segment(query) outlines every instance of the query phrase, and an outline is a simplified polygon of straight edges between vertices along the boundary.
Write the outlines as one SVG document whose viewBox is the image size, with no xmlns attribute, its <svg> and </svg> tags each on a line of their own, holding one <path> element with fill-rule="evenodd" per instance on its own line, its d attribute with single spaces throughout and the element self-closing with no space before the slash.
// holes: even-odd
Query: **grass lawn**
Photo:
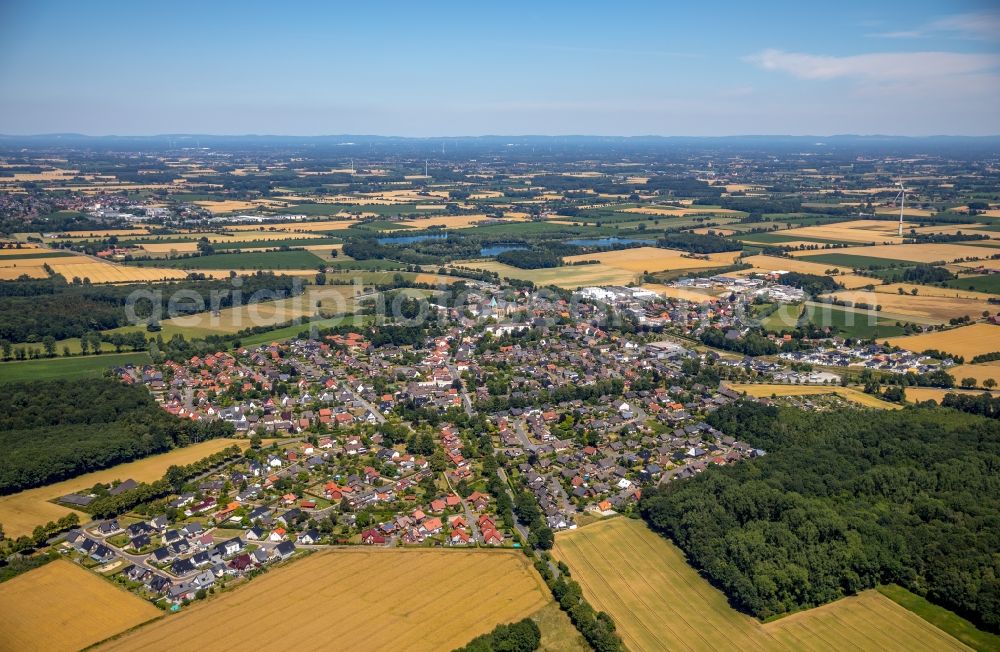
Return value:
<svg viewBox="0 0 1000 652">
<path fill-rule="evenodd" d="M 854 255 L 847 253 L 824 253 L 799 256 L 797 258 L 803 261 L 849 267 L 857 269 L 862 268 L 875 267 L 902 266 L 911 267 L 915 265 L 914 261 L 858 255 Z"/>
<path fill-rule="evenodd" d="M 139 261 L 135 264 L 142 266 L 165 267 L 187 269 L 259 269 L 263 270 L 280 269 L 316 269 L 324 261 L 311 252 L 303 250 L 291 250 L 287 251 L 247 252 L 235 254 L 217 254 L 175 259 L 155 259 Z"/>
<path fill-rule="evenodd" d="M 880 593 L 976 650 L 1000 650 L 1000 636 L 979 629 L 972 623 L 958 615 L 942 607 L 936 605 L 902 587 L 892 584 L 877 588 Z"/>
<path fill-rule="evenodd" d="M 107 368 L 129 364 L 148 364 L 151 360 L 146 352 L 94 355 L 64 358 L 60 357 L 45 359 L 4 362 L 0 363 L 0 382 L 20 380 L 38 380 L 58 378 L 75 378 L 100 377 Z"/>
<path fill-rule="evenodd" d="M 350 322 L 359 326 L 365 323 L 365 318 L 358 316 L 342 316 L 312 321 L 304 321 L 303 323 L 284 327 L 240 338 L 241 345 L 245 347 L 254 347 L 278 341 L 296 338 L 300 333 L 309 331 L 311 327 L 328 328 Z"/>
</svg>

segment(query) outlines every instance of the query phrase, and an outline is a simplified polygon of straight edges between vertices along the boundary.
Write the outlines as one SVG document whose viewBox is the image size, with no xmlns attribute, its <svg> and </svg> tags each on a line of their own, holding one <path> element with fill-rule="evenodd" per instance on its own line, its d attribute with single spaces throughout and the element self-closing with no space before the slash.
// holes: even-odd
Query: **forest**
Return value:
<svg viewBox="0 0 1000 652">
<path fill-rule="evenodd" d="M 898 583 L 940 605 L 958 612 L 989 631 L 1000 632 L 1000 577 L 995 570 L 1000 538 L 1000 423 L 944 408 L 922 407 L 891 411 L 853 410 L 818 413 L 743 401 L 720 408 L 707 421 L 724 433 L 766 450 L 766 455 L 730 466 L 711 467 L 697 477 L 643 492 L 640 512 L 651 527 L 673 539 L 686 553 L 690 561 L 725 592 L 734 606 L 761 619 L 819 605 L 879 584 Z"/>
<path fill-rule="evenodd" d="M 742 243 L 737 240 L 732 240 L 719 236 L 677 232 L 679 233 L 667 233 L 661 238 L 657 240 L 657 247 L 676 249 L 698 254 L 705 254 L 742 250 Z"/>
<path fill-rule="evenodd" d="M 200 423 L 180 419 L 162 411 L 143 386 L 128 386 L 111 377 L 82 383 L 69 380 L 27 381 L 9 383 L 2 386 L 6 408 L 0 415 L 0 447 L 5 453 L 0 459 L 0 495 L 48 484 L 208 439 L 232 435 L 232 426 L 218 421 Z"/>
</svg>

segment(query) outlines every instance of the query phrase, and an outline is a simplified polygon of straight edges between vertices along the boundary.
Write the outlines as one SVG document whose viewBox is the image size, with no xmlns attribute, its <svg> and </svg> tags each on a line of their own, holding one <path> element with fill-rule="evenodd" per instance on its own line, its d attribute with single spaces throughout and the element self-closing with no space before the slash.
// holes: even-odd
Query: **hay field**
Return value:
<svg viewBox="0 0 1000 652">
<path fill-rule="evenodd" d="M 705 291 L 700 291 L 696 289 L 690 289 L 674 287 L 658 284 L 642 284 L 641 289 L 648 290 L 654 292 L 661 297 L 677 299 L 701 303 L 709 303 L 718 301 L 718 295 Z"/>
<path fill-rule="evenodd" d="M 940 403 L 944 396 L 949 393 L 975 396 L 979 396 L 985 393 L 989 393 L 994 397 L 998 396 L 996 392 L 986 392 L 983 390 L 948 389 L 925 387 L 907 387 L 905 390 L 906 400 L 911 403 L 934 400 Z"/>
<path fill-rule="evenodd" d="M 0 280 L 15 280 L 24 274 L 31 278 L 42 279 L 47 277 L 48 275 L 42 267 L 36 266 L 27 267 L 23 266 L 0 266 Z"/>
<path fill-rule="evenodd" d="M 326 550 L 268 573 L 235 590 L 128 633 L 102 646 L 100 650 L 185 649 L 204 647 L 209 640 L 213 652 L 273 647 L 336 650 L 451 650 L 492 629 L 496 624 L 515 621 L 534 613 L 552 601 L 547 589 L 520 551 L 353 549 Z M 222 625 L 226 636 L 218 636 Z"/>
<path fill-rule="evenodd" d="M 601 264 L 568 266 L 538 269 L 522 269 L 492 260 L 481 261 L 459 261 L 455 265 L 498 273 L 502 278 L 511 278 L 530 281 L 540 286 L 551 285 L 571 289 L 585 286 L 602 285 L 623 285 L 636 281 L 637 273 L 628 270 Z"/>
<path fill-rule="evenodd" d="M 745 392 L 750 396 L 758 398 L 769 398 L 773 395 L 780 396 L 798 396 L 832 394 L 863 406 L 882 409 L 900 409 L 899 405 L 883 401 L 873 396 L 852 388 L 847 387 L 815 385 L 757 384 L 749 383 L 745 384 L 731 383 L 727 385 L 736 392 Z"/>
<path fill-rule="evenodd" d="M 272 235 L 278 232 L 305 233 L 343 229 L 348 228 L 359 223 L 358 220 L 346 220 L 305 221 L 263 225 L 235 225 L 226 227 L 227 231 L 239 232 L 244 231 L 258 231 Z"/>
<path fill-rule="evenodd" d="M 681 251 L 652 247 L 634 248 L 576 255 L 565 257 L 564 261 L 568 263 L 596 260 L 602 264 L 637 273 L 676 270 L 720 267 L 732 264 L 741 253 L 737 251 L 709 254 L 705 259 L 692 257 Z"/>
<path fill-rule="evenodd" d="M 734 650 L 839 650 L 856 649 L 906 652 L 967 649 L 961 643 L 873 590 L 764 625 L 730 607 L 724 595 L 708 583 L 687 562 L 683 554 L 673 543 L 649 530 L 642 522 L 625 518 L 611 518 L 571 531 L 557 533 L 553 555 L 567 563 L 594 609 L 608 611 L 629 650 Z"/>
<path fill-rule="evenodd" d="M 955 244 L 941 243 L 939 244 L 915 244 L 881 245 L 845 248 L 825 251 L 797 251 L 790 254 L 796 257 L 828 253 L 909 261 L 917 263 L 929 263 L 941 261 L 949 262 L 962 258 L 974 258 L 979 259 L 988 258 L 997 252 L 992 248 Z"/>
<path fill-rule="evenodd" d="M 786 271 L 819 275 L 827 275 L 828 271 L 837 270 L 842 273 L 850 273 L 850 268 L 805 261 L 803 260 L 762 255 L 755 255 L 744 258 L 744 262 L 750 264 L 756 269 L 767 272 Z M 877 280 L 868 279 L 868 282 L 877 282 Z"/>
<path fill-rule="evenodd" d="M 1000 270 L 1000 260 L 997 259 L 993 260 L 980 260 L 973 262 L 963 262 L 955 263 L 955 266 L 961 270 L 973 270 L 981 267 L 990 270 Z"/>
<path fill-rule="evenodd" d="M 63 560 L 57 560 L 0 584 L 0 649 L 23 652 L 36 650 L 50 652 L 79 650 L 159 616 L 163 613 L 151 604 L 73 563 Z"/>
<path fill-rule="evenodd" d="M 301 295 L 275 300 L 221 309 L 217 314 L 207 311 L 165 319 L 160 322 L 164 339 L 169 339 L 174 333 L 183 333 L 185 337 L 202 336 L 210 334 L 233 334 L 250 327 L 273 326 L 298 318 L 317 316 L 318 312 L 340 314 L 354 311 L 355 305 L 353 298 L 355 288 L 351 286 L 332 286 L 307 286 Z M 111 332 L 145 331 L 142 327 L 131 326 L 112 330 Z"/>
<path fill-rule="evenodd" d="M 116 480 L 134 479 L 138 481 L 153 481 L 161 478 L 169 466 L 188 464 L 208 456 L 236 443 L 245 449 L 249 444 L 249 440 L 215 439 L 193 445 L 99 471 L 94 472 L 56 483 L 0 497 L 0 520 L 7 536 L 14 537 L 31 533 L 34 527 L 60 518 L 76 511 L 48 501 L 73 492 L 88 488 L 99 482 L 106 483 Z M 86 514 L 79 514 L 84 522 L 89 518 Z"/>
<path fill-rule="evenodd" d="M 893 283 L 884 285 L 875 285 L 874 292 L 880 294 L 891 294 L 898 295 L 898 291 L 902 289 L 904 293 L 909 294 L 915 289 L 918 296 L 969 299 L 984 302 L 996 296 L 988 293 L 951 287 L 940 287 L 929 285 L 921 285 L 906 283 Z"/>
<path fill-rule="evenodd" d="M 861 290 L 846 290 L 823 296 L 830 297 L 853 304 L 882 305 L 882 312 L 897 315 L 923 317 L 943 323 L 952 318 L 964 316 L 976 317 L 985 309 L 989 309 L 989 304 L 984 300 L 939 296 L 918 295 L 914 296 L 907 294 L 873 292 Z"/>
<path fill-rule="evenodd" d="M 928 217 L 934 215 L 933 211 L 926 209 L 919 209 L 907 207 L 903 207 L 903 216 Z M 898 216 L 900 212 L 900 208 L 891 206 L 880 206 L 875 208 L 875 214 L 885 214 Z"/>
<path fill-rule="evenodd" d="M 898 243 L 903 240 L 897 235 L 898 225 L 886 221 L 866 220 L 855 220 L 826 225 L 808 226 L 779 231 L 781 235 L 792 237 L 815 238 L 848 242 L 867 243 Z"/>
<path fill-rule="evenodd" d="M 480 222 L 491 218 L 484 214 L 477 214 L 475 215 L 469 215 L 451 216 L 447 215 L 401 220 L 394 221 L 403 228 L 408 227 L 414 229 L 425 229 L 435 226 L 457 229 L 474 227 Z M 519 218 L 515 216 L 503 218 L 513 221 L 524 221 L 523 218 Z"/>
<path fill-rule="evenodd" d="M 273 200 L 263 200 L 247 201 L 226 199 L 228 200 L 212 200 L 194 201 L 195 204 L 204 208 L 215 214 L 227 213 L 236 211 L 251 210 L 261 207 L 266 207 L 275 204 L 282 204 Z"/>
<path fill-rule="evenodd" d="M 77 259 L 58 258 L 49 263 L 54 272 L 63 276 L 70 282 L 74 277 L 89 278 L 92 283 L 127 283 L 182 279 L 187 277 L 187 270 L 118 265 L 81 256 Z"/>
<path fill-rule="evenodd" d="M 981 387 L 983 383 L 986 379 L 991 378 L 1000 384 L 1000 361 L 992 361 L 976 364 L 966 364 L 953 367 L 948 369 L 949 374 L 955 379 L 956 384 L 960 383 L 963 378 L 971 377 L 976 379 L 977 385 Z"/>
<path fill-rule="evenodd" d="M 961 356 L 968 360 L 977 355 L 1000 351 L 1000 326 L 992 325 L 985 323 L 978 323 L 944 331 L 937 331 L 902 337 L 887 338 L 891 345 L 918 353 L 926 350 L 935 349 L 948 353 Z"/>
</svg>

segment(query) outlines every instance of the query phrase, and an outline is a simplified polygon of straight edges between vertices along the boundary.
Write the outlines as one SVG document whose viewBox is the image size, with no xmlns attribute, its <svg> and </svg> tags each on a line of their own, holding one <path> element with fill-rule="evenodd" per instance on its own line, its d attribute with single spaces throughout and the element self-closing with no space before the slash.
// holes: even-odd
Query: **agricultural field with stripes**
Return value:
<svg viewBox="0 0 1000 652">
<path fill-rule="evenodd" d="M 909 652 L 969 649 L 962 643 L 877 592 L 870 591 L 764 624 L 733 609 L 723 594 L 708 583 L 687 562 L 682 552 L 666 539 L 652 532 L 641 521 L 614 517 L 557 535 L 554 556 L 567 563 L 594 608 L 610 613 L 627 647 L 633 650 L 743 651 L 748 650 L 774 651 L 858 649 Z"/>
</svg>

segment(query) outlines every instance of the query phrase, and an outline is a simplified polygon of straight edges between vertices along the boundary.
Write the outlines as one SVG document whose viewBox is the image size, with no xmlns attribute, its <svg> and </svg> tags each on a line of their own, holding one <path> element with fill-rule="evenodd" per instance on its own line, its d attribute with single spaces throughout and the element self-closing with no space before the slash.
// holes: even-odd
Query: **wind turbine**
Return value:
<svg viewBox="0 0 1000 652">
<path fill-rule="evenodd" d="M 905 197 L 906 189 L 901 181 L 896 183 L 899 186 L 900 190 L 897 194 L 894 202 L 898 199 L 900 202 L 900 214 L 898 232 L 898 234 L 901 238 L 903 234 L 903 226 L 905 202 Z"/>
</svg>

